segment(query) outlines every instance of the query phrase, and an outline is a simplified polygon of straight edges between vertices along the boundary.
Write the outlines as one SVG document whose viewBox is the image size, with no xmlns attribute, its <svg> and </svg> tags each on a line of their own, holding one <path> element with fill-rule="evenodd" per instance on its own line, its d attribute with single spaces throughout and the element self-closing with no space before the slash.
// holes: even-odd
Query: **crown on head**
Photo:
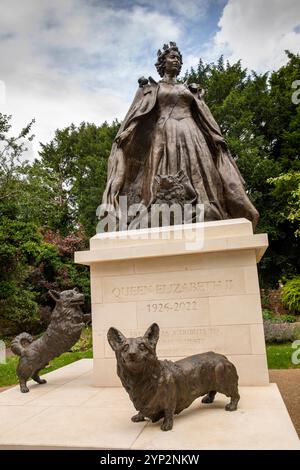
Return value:
<svg viewBox="0 0 300 470">
<path fill-rule="evenodd" d="M 175 42 L 170 41 L 169 44 L 164 44 L 162 49 L 164 50 L 159 49 L 157 53 L 157 61 L 155 65 L 160 76 L 163 76 L 164 72 L 164 66 L 165 58 L 170 51 L 173 50 L 177 51 L 179 55 L 181 64 L 182 66 L 182 56 Z"/>
<path fill-rule="evenodd" d="M 175 42 L 170 41 L 169 44 L 164 44 L 163 47 L 163 53 L 160 48 L 157 53 L 158 58 L 159 57 L 162 55 L 165 55 L 165 53 L 170 51 L 170 50 L 174 49 L 178 50 L 178 48 Z"/>
</svg>

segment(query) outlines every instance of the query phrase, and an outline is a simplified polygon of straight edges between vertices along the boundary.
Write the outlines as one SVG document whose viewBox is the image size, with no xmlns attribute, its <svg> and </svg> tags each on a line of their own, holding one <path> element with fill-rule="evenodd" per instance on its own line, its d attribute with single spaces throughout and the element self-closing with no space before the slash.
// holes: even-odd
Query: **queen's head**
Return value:
<svg viewBox="0 0 300 470">
<path fill-rule="evenodd" d="M 155 65 L 160 76 L 163 77 L 167 74 L 173 76 L 178 76 L 181 70 L 182 64 L 182 56 L 175 42 L 171 42 L 168 44 L 164 44 L 162 50 L 159 49 L 157 53 L 157 61 Z"/>
</svg>

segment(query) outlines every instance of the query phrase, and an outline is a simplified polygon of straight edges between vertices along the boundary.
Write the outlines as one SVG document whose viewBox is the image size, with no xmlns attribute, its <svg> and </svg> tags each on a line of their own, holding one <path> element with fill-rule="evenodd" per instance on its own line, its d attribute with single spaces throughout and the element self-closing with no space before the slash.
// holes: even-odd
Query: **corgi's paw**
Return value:
<svg viewBox="0 0 300 470">
<path fill-rule="evenodd" d="M 208 395 L 204 396 L 202 399 L 202 403 L 207 404 L 209 404 L 213 403 L 214 400 Z"/>
<path fill-rule="evenodd" d="M 237 410 L 237 404 L 233 403 L 229 403 L 225 406 L 225 410 L 228 411 L 233 411 Z"/>
<path fill-rule="evenodd" d="M 161 430 L 164 431 L 168 431 L 172 429 L 173 427 L 173 420 L 169 419 L 164 419 L 164 420 L 161 426 Z"/>
<path fill-rule="evenodd" d="M 139 412 L 139 413 L 133 416 L 132 415 L 131 421 L 136 423 L 139 422 L 145 421 L 145 419 L 143 415 Z"/>
</svg>

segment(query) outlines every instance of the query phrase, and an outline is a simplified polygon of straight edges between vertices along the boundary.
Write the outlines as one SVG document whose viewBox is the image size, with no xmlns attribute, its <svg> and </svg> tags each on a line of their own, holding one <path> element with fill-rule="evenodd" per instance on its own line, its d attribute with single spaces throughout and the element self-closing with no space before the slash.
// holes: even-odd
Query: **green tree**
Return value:
<svg viewBox="0 0 300 470">
<path fill-rule="evenodd" d="M 0 115 L 0 263 L 1 267 L 0 278 L 0 334 L 4 331 L 14 331 L 28 329 L 34 332 L 41 328 L 40 315 L 41 307 L 51 307 L 51 302 L 47 293 L 50 288 L 64 289 L 78 286 L 87 297 L 87 309 L 89 304 L 89 280 L 87 268 L 73 264 L 73 253 L 78 249 L 82 249 L 85 238 L 83 233 L 79 230 L 75 233 L 69 232 L 65 238 L 48 229 L 50 225 L 56 227 L 62 218 L 56 196 L 57 182 L 49 171 L 46 171 L 37 161 L 31 166 L 24 158 L 25 142 L 32 139 L 31 130 L 32 122 L 16 137 L 7 137 L 11 129 L 9 116 Z"/>
<path fill-rule="evenodd" d="M 294 233 L 296 237 L 300 237 L 300 171 L 295 171 L 291 170 L 275 178 L 269 178 L 268 182 L 275 186 L 273 191 L 274 197 L 278 201 L 280 209 L 279 215 L 284 223 L 287 219 L 294 225 Z"/>
<path fill-rule="evenodd" d="M 22 223 L 18 220 L 20 201 L 20 197 L 26 184 L 24 180 L 25 169 L 27 162 L 22 159 L 26 146 L 26 140 L 32 140 L 33 136 L 31 132 L 32 122 L 21 131 L 17 137 L 9 136 L 11 116 L 0 114 L 0 263 L 1 267 L 0 278 L 0 301 L 1 319 L 10 322 L 24 322 L 26 319 L 32 321 L 37 318 L 37 306 L 34 300 L 34 295 L 31 290 L 25 287 L 25 282 L 28 272 L 27 263 L 32 254 L 32 250 L 35 243 L 37 234 L 34 226 Z"/>
<path fill-rule="evenodd" d="M 21 130 L 18 136 L 10 136 L 11 124 L 10 125 L 11 116 L 5 115 L 0 113 L 0 216 L 5 215 L 13 217 L 18 213 L 19 198 L 25 185 L 24 180 L 24 175 L 26 171 L 27 162 L 23 157 L 24 153 L 27 149 L 26 142 L 30 142 L 34 137 L 31 131 L 34 120 Z"/>
<path fill-rule="evenodd" d="M 73 124 L 62 130 L 57 130 L 54 139 L 48 144 L 44 144 L 40 153 L 41 161 L 35 163 L 43 173 L 53 175 L 53 179 L 58 182 L 58 186 L 54 193 L 56 194 L 62 209 L 62 219 L 53 224 L 49 223 L 50 228 L 57 230 L 62 234 L 66 235 L 71 228 L 83 227 L 87 237 L 94 236 L 97 222 L 96 215 L 96 208 L 101 203 L 102 195 L 106 185 L 107 163 L 113 140 L 120 125 L 116 120 L 109 126 L 106 122 L 99 127 L 93 124 L 83 123 L 77 128 Z"/>
</svg>

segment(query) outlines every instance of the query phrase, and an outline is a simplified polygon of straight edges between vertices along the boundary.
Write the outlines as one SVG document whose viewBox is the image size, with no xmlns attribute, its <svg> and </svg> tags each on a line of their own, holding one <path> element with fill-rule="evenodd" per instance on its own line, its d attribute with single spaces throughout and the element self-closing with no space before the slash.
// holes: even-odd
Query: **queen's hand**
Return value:
<svg viewBox="0 0 300 470">
<path fill-rule="evenodd" d="M 118 147 L 121 147 L 123 143 L 127 140 L 132 130 L 131 128 L 127 128 L 127 129 L 123 131 L 115 138 L 115 142 L 117 143 Z"/>
</svg>

